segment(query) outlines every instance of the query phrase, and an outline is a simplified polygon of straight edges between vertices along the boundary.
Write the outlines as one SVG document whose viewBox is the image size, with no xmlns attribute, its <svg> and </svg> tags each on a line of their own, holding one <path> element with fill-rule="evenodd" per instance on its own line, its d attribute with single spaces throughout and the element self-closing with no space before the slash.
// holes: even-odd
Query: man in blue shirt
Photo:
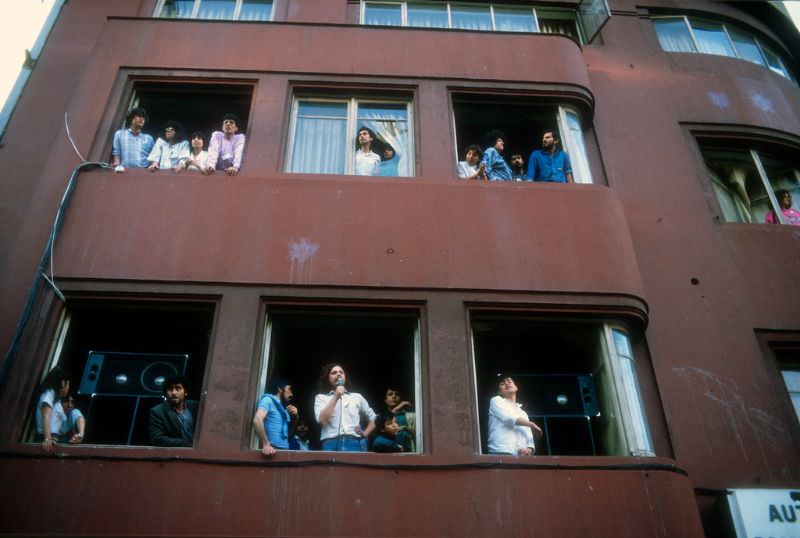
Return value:
<svg viewBox="0 0 800 538">
<path fill-rule="evenodd" d="M 112 164 L 118 172 L 123 172 L 125 167 L 142 168 L 147 168 L 150 164 L 147 159 L 154 145 L 154 141 L 151 135 L 141 132 L 148 119 L 147 113 L 144 108 L 138 107 L 131 110 L 126 117 L 126 128 L 118 130 L 114 135 L 112 147 Z"/>
<path fill-rule="evenodd" d="M 482 164 L 484 164 L 486 173 L 489 180 L 502 181 L 508 181 L 512 180 L 512 172 L 502 155 L 504 148 L 505 135 L 501 132 L 496 130 L 490 132 L 486 137 L 486 144 L 487 148 L 484 152 Z"/>
<path fill-rule="evenodd" d="M 271 457 L 276 453 L 276 449 L 290 449 L 289 432 L 291 424 L 297 421 L 298 413 L 295 405 L 287 405 L 293 396 L 291 386 L 285 379 L 275 378 L 268 384 L 268 392 L 260 398 L 253 421 L 254 429 L 262 444 L 262 454 L 267 457 Z"/>
<path fill-rule="evenodd" d="M 547 182 L 574 183 L 573 176 L 569 156 L 563 151 L 558 148 L 559 140 L 553 131 L 546 131 L 543 136 L 542 143 L 542 150 L 534 150 L 529 159 L 527 174 L 527 178 L 534 181 Z"/>
</svg>

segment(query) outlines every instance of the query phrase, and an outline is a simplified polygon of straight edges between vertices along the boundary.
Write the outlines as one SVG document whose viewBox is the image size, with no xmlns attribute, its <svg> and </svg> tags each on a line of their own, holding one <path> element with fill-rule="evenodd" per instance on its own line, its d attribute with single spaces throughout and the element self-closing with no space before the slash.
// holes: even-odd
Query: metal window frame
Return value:
<svg viewBox="0 0 800 538">
<path fill-rule="evenodd" d="M 292 103 L 289 131 L 289 140 L 284 168 L 284 172 L 291 173 L 303 173 L 293 171 L 291 167 L 295 141 L 299 105 L 300 101 L 326 102 L 333 103 L 346 103 L 347 107 L 346 122 L 346 133 L 353 133 L 357 127 L 358 117 L 358 105 L 362 103 L 379 104 L 404 104 L 406 108 L 408 130 L 409 176 L 395 176 L 402 178 L 409 178 L 416 177 L 415 160 L 416 151 L 415 146 L 413 104 L 413 99 L 383 99 L 379 97 L 348 97 L 338 98 L 334 97 L 294 95 Z M 355 175 L 355 145 L 345 142 L 345 169 L 341 175 Z"/>
<path fill-rule="evenodd" d="M 227 20 L 238 21 L 241 15 L 242 7 L 245 0 L 234 0 L 235 2 L 234 11 L 231 19 L 218 19 L 221 20 Z M 187 19 L 196 20 L 203 0 L 194 0 L 191 15 Z M 167 0 L 158 0 L 155 7 L 153 17 L 158 18 L 162 17 L 162 12 Z M 264 22 L 273 20 L 275 11 L 275 6 L 278 0 L 272 0 L 269 17 Z"/>
<path fill-rule="evenodd" d="M 447 16 L 447 29 L 451 30 L 457 28 L 453 28 L 452 15 L 452 5 L 459 5 L 488 7 L 491 20 L 491 30 L 487 31 L 499 32 L 496 22 L 495 8 L 501 8 L 505 7 L 518 9 L 525 8 L 530 9 L 532 13 L 534 22 L 534 31 L 524 33 L 546 33 L 541 31 L 541 27 L 536 7 L 529 5 L 505 4 L 496 5 L 488 2 L 477 4 L 471 4 L 463 2 L 451 2 L 449 1 L 444 4 L 446 8 Z M 438 5 L 437 3 L 428 1 L 404 0 L 360 0 L 359 24 L 365 25 L 367 4 L 399 5 L 401 9 L 401 27 L 410 27 L 408 20 L 408 3 Z M 584 33 L 577 12 L 573 12 L 573 19 L 577 29 L 578 39 L 581 43 L 585 43 Z M 563 11 L 567 12 L 571 10 L 566 8 Z M 478 31 L 486 31 L 486 30 L 475 30 Z"/>
<path fill-rule="evenodd" d="M 773 191 L 773 188 L 760 157 L 755 149 L 751 148 L 748 150 L 754 162 L 759 175 L 766 192 L 774 213 L 780 224 L 785 225 L 787 224 L 785 220 L 779 203 Z"/>
</svg>

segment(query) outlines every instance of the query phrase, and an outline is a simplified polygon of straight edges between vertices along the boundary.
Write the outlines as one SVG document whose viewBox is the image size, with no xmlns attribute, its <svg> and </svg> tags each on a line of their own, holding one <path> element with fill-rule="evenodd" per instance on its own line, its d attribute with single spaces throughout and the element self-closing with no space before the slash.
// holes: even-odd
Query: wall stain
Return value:
<svg viewBox="0 0 800 538">
<path fill-rule="evenodd" d="M 289 248 L 289 257 L 291 264 L 291 284 L 306 284 L 310 281 L 311 273 L 313 266 L 313 258 L 319 249 L 319 245 L 311 242 L 304 238 L 297 242 L 290 242 L 288 246 Z"/>
</svg>

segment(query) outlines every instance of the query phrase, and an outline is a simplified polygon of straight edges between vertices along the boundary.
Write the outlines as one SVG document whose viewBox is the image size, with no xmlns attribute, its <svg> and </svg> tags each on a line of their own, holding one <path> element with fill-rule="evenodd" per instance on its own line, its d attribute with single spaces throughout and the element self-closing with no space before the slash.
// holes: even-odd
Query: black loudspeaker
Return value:
<svg viewBox="0 0 800 538">
<path fill-rule="evenodd" d="M 574 416 L 579 415 L 593 417 L 599 414 L 595 385 L 591 375 L 534 374 L 524 375 L 512 375 L 518 384 L 520 389 L 519 399 L 524 403 L 525 410 L 530 414 L 552 416 Z"/>
<path fill-rule="evenodd" d="M 85 442 L 91 444 L 126 445 L 144 446 L 149 445 L 149 412 L 152 407 L 164 401 L 164 397 L 156 396 L 93 395 L 89 405 L 85 436 Z"/>
<path fill-rule="evenodd" d="M 544 431 L 544 437 L 537 444 L 536 455 L 596 455 L 596 449 L 592 432 L 590 417 L 586 416 L 537 416 L 532 418 Z"/>
<path fill-rule="evenodd" d="M 87 360 L 78 394 L 83 395 L 100 395 L 159 396 L 163 393 L 162 385 L 164 380 L 169 377 L 184 374 L 188 360 L 188 354 L 146 354 L 115 352 L 102 352 L 90 351 Z"/>
</svg>

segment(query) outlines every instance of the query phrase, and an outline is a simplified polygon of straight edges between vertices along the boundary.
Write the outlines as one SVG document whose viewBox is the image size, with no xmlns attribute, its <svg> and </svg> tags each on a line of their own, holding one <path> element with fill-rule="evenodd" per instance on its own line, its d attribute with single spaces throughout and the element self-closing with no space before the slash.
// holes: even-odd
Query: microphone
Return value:
<svg viewBox="0 0 800 538">
<path fill-rule="evenodd" d="M 345 385 L 345 381 L 343 377 L 339 377 L 337 380 L 336 385 L 339 386 L 343 386 Z"/>
</svg>

